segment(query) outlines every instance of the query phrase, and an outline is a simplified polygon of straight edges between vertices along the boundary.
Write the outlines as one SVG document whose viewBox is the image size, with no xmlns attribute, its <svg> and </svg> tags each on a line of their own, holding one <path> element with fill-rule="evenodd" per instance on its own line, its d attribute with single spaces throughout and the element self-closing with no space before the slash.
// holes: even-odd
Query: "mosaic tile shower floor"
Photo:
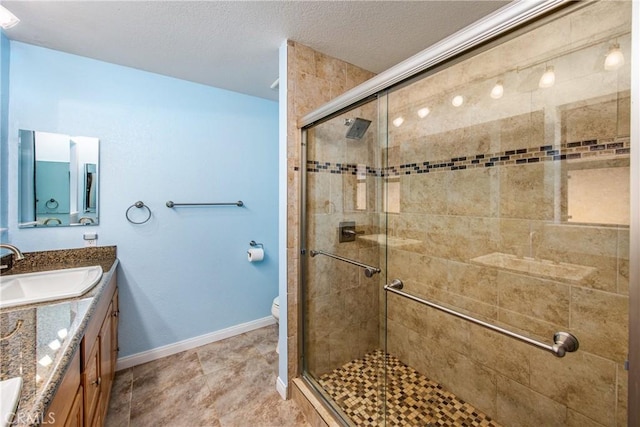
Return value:
<svg viewBox="0 0 640 427">
<path fill-rule="evenodd" d="M 387 425 L 407 427 L 448 426 L 468 426 L 501 427 L 489 417 L 445 390 L 439 385 L 401 362 L 395 356 L 387 355 L 388 388 L 387 403 Z M 367 354 L 361 359 L 354 360 L 331 372 L 320 377 L 319 382 L 333 399 L 357 426 L 382 426 L 383 416 L 379 407 L 383 389 L 384 372 L 383 355 L 381 349 Z"/>
</svg>

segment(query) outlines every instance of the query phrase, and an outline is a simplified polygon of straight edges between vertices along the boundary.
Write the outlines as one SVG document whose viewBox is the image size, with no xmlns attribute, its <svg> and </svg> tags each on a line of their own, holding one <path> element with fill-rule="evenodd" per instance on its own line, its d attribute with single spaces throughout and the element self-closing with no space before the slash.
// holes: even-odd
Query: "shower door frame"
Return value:
<svg viewBox="0 0 640 427">
<path fill-rule="evenodd" d="M 355 101 L 347 108 L 336 111 L 308 125 L 301 129 L 300 178 L 299 220 L 300 243 L 298 277 L 299 288 L 298 307 L 298 336 L 302 338 L 298 339 L 298 364 L 300 377 L 306 384 L 326 401 L 331 400 L 314 377 L 305 375 L 305 351 L 304 336 L 305 315 L 304 311 L 305 291 L 304 285 L 307 269 L 304 261 L 311 251 L 308 246 L 306 221 L 307 215 L 307 177 L 306 168 L 308 157 L 308 130 L 314 126 L 334 118 L 348 111 L 373 102 L 377 103 L 377 113 L 379 125 L 383 121 L 380 117 L 380 94 L 376 93 Z M 350 421 L 348 415 L 342 411 L 339 407 L 328 402 L 324 402 L 324 408 L 328 410 L 336 420 L 340 421 L 346 427 L 355 426 Z M 382 414 L 386 418 L 386 403 L 383 398 L 381 408 Z M 376 272 L 382 276 L 386 274 L 386 269 Z M 386 211 L 379 214 L 386 216 Z M 387 233 L 385 224 L 385 235 Z M 383 377 L 386 379 L 386 372 Z M 387 118 L 383 119 L 386 123 Z"/>
<path fill-rule="evenodd" d="M 568 5 L 564 0 L 536 0 L 511 3 L 479 21 L 376 76 L 299 119 L 298 123 L 302 136 L 301 179 L 300 234 L 301 254 L 305 255 L 306 181 L 306 131 L 315 124 L 326 119 L 398 84 L 520 27 L 533 22 Z M 640 78 L 631 78 L 631 151 L 630 220 L 629 287 L 629 322 L 628 391 L 627 402 L 640 402 L 640 107 Z M 640 43 L 640 2 L 632 1 L 632 42 Z M 636 44 L 632 51 L 631 77 L 640 75 L 640 50 Z M 640 410 L 628 404 L 628 426 L 640 425 Z M 299 324 L 299 366 L 302 367 L 303 347 L 302 320 Z M 298 283 L 302 283 L 302 276 L 304 259 L 301 255 L 299 260 L 301 272 Z M 302 304 L 299 304 L 299 319 L 303 319 Z"/>
<path fill-rule="evenodd" d="M 629 342 L 628 369 L 628 426 L 640 426 L 640 410 L 629 403 L 640 401 L 640 80 L 637 76 L 640 75 L 640 46 L 634 43 L 640 44 L 640 5 L 639 1 L 632 1 L 632 45 L 636 46 L 631 49 L 632 55 L 631 62 L 631 76 L 636 76 L 631 78 L 631 140 L 630 189 L 630 202 L 631 206 L 630 219 L 629 287 Z"/>
</svg>

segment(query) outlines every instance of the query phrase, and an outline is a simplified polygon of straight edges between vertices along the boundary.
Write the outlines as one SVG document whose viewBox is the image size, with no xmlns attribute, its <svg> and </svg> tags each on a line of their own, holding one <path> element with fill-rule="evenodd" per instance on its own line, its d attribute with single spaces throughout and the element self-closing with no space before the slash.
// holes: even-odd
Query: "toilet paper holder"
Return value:
<svg viewBox="0 0 640 427">
<path fill-rule="evenodd" d="M 261 243 L 257 243 L 257 242 L 253 240 L 249 242 L 250 246 L 254 247 L 259 246 L 263 248 L 264 250 L 264 245 Z"/>
</svg>

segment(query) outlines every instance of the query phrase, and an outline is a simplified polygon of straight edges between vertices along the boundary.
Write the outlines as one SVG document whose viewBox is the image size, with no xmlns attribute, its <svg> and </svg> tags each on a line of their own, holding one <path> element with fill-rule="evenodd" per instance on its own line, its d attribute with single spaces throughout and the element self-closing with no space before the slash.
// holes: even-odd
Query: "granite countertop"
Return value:
<svg viewBox="0 0 640 427">
<path fill-rule="evenodd" d="M 47 423 L 43 415 L 51 401 L 75 353 L 78 349 L 86 328 L 96 308 L 99 298 L 116 271 L 118 263 L 115 246 L 104 247 L 25 253 L 25 259 L 16 263 L 11 270 L 11 274 L 95 265 L 102 265 L 103 275 L 99 283 L 86 293 L 79 297 L 9 308 L 0 309 L 0 337 L 5 337 L 11 334 L 21 320 L 21 325 L 14 335 L 0 341 L 0 381 L 21 375 L 23 383 L 20 399 L 13 426 L 35 426 Z"/>
</svg>

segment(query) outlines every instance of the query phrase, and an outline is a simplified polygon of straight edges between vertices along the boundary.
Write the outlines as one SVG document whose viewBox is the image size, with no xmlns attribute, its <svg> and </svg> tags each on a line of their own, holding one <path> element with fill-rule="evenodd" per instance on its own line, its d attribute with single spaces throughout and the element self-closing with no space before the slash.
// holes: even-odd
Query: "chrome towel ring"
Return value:
<svg viewBox="0 0 640 427">
<path fill-rule="evenodd" d="M 152 215 L 152 213 L 149 207 L 145 205 L 142 201 L 137 201 L 127 209 L 125 216 L 128 221 L 133 224 L 143 224 L 149 221 Z M 147 215 L 145 219 L 141 221 L 135 221 L 131 219 L 129 215 L 132 208 L 135 208 L 145 208 L 147 211 Z"/>
<path fill-rule="evenodd" d="M 46 208 L 51 210 L 56 209 L 59 207 L 59 203 L 53 198 L 52 198 L 46 202 L 45 205 Z"/>
</svg>

